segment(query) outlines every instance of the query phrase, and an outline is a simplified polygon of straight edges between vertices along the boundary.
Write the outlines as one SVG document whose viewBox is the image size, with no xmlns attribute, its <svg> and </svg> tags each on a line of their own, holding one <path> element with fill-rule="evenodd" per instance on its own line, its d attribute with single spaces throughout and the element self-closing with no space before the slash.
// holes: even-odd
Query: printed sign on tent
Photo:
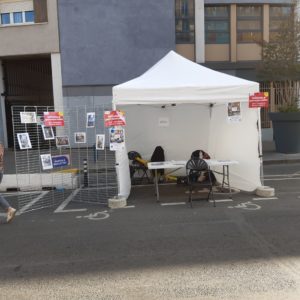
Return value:
<svg viewBox="0 0 300 300">
<path fill-rule="evenodd" d="M 109 129 L 110 143 L 110 150 L 112 151 L 116 151 L 125 149 L 125 132 L 124 128 L 120 127 L 112 127 Z"/>
<path fill-rule="evenodd" d="M 256 108 L 263 107 L 267 108 L 269 103 L 269 93 L 267 92 L 261 92 L 257 93 L 254 93 L 254 95 L 250 95 L 249 98 L 249 108 Z"/>
<path fill-rule="evenodd" d="M 126 124 L 125 117 L 125 113 L 122 111 L 114 110 L 116 111 L 105 111 L 104 113 L 104 117 L 105 127 L 121 126 L 125 126 Z"/>
<path fill-rule="evenodd" d="M 44 125 L 47 126 L 53 127 L 60 126 L 64 126 L 64 117 L 63 112 L 44 112 Z"/>
<path fill-rule="evenodd" d="M 228 121 L 232 123 L 241 122 L 241 107 L 240 102 L 229 102 L 227 106 L 228 110 Z"/>
</svg>

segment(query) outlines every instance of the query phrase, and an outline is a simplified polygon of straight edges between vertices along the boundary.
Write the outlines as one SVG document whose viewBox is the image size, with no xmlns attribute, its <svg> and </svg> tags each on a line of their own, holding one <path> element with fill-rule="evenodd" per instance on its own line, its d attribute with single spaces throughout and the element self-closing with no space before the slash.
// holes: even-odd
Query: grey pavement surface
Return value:
<svg viewBox="0 0 300 300">
<path fill-rule="evenodd" d="M 19 216 L 9 225 L 0 225 L 0 299 L 129 299 L 275 299 L 300 299 L 300 219 L 299 215 L 300 203 L 300 163 L 264 165 L 265 183 L 276 188 L 276 197 L 269 199 L 260 199 L 250 193 L 237 193 L 232 202 L 218 202 L 215 209 L 212 204 L 205 201 L 196 201 L 193 209 L 184 203 L 187 198 L 184 186 L 168 185 L 160 186 L 162 204 L 155 201 L 153 186 L 135 187 L 132 191 L 127 208 L 110 210 L 102 206 L 70 203 L 66 209 L 88 208 L 86 212 L 75 211 L 67 213 L 53 213 L 56 207 L 26 213 Z M 16 201 L 11 196 L 10 201 Z"/>
</svg>

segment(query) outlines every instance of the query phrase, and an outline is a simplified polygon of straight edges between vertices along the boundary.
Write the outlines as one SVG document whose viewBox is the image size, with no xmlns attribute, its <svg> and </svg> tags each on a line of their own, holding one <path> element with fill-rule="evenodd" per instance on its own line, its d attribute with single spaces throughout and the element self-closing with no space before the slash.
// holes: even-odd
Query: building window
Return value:
<svg viewBox="0 0 300 300">
<path fill-rule="evenodd" d="M 34 21 L 34 11 L 25 11 L 25 22 L 28 23 L 33 23 Z"/>
<path fill-rule="evenodd" d="M 18 23 L 23 23 L 23 16 L 22 12 L 14 12 L 13 15 L 13 21 L 15 24 Z"/>
<path fill-rule="evenodd" d="M 206 44 L 228 44 L 230 40 L 230 35 L 229 6 L 205 6 L 205 40 Z"/>
<path fill-rule="evenodd" d="M 23 11 L 19 12 L 3 13 L 1 13 L 1 25 L 21 25 L 25 23 L 34 23 L 34 11 Z"/>
<path fill-rule="evenodd" d="M 176 14 L 175 18 L 176 26 L 176 43 L 179 44 L 185 44 L 194 43 L 195 41 L 195 17 L 194 0 L 176 0 Z"/>
<path fill-rule="evenodd" d="M 250 6 L 242 5 L 238 5 L 237 8 L 237 43 L 258 43 L 262 41 L 262 6 L 256 6 L 252 5 Z"/>
<path fill-rule="evenodd" d="M 10 24 L 10 13 L 1 13 L 1 24 L 4 25 Z"/>
<path fill-rule="evenodd" d="M 270 42 L 275 41 L 277 37 L 277 34 L 279 30 L 283 23 L 287 23 L 289 19 L 294 17 L 293 15 L 293 11 L 292 6 L 280 6 L 270 5 L 269 17 L 270 31 Z"/>
</svg>

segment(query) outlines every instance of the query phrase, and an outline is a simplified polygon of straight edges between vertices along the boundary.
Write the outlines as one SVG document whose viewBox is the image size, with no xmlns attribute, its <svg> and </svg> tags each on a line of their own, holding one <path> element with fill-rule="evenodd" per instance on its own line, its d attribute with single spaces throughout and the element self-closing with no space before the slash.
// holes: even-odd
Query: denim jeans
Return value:
<svg viewBox="0 0 300 300">
<path fill-rule="evenodd" d="M 1 194 L 0 195 L 0 205 L 5 211 L 10 207 L 9 203 L 5 200 Z M 0 171 L 0 184 L 1 184 L 3 176 L 3 172 Z"/>
</svg>

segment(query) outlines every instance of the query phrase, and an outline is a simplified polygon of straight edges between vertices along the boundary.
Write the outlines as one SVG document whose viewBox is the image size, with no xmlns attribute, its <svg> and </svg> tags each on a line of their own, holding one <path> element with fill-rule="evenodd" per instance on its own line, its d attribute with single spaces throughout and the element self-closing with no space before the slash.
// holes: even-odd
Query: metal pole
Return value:
<svg viewBox="0 0 300 300">
<path fill-rule="evenodd" d="M 83 160 L 83 164 L 84 180 L 84 187 L 88 187 L 88 172 L 87 163 L 87 159 L 85 159 Z"/>
<path fill-rule="evenodd" d="M 257 109 L 258 115 L 258 123 L 259 141 L 259 149 L 260 167 L 260 172 L 261 182 L 264 187 L 264 178 L 263 161 L 262 144 L 262 138 L 261 121 L 261 113 L 260 115 L 261 108 L 259 108 Z"/>
</svg>

